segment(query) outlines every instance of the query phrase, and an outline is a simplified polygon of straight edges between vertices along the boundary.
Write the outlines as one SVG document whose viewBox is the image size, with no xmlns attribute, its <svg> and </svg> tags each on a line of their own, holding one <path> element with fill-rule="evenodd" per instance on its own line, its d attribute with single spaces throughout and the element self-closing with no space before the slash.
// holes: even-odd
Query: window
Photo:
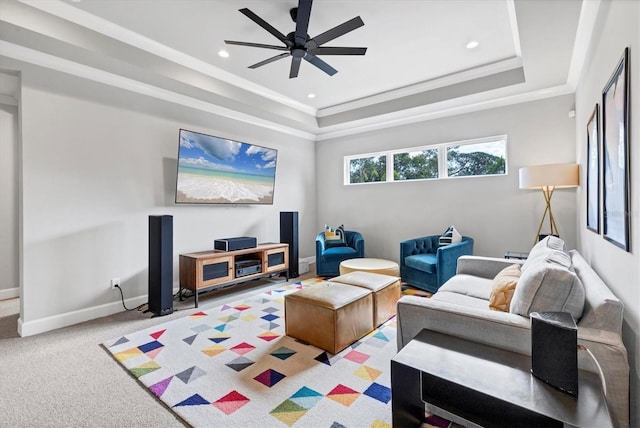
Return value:
<svg viewBox="0 0 640 428">
<path fill-rule="evenodd" d="M 459 144 L 446 147 L 447 165 L 447 177 L 472 176 L 506 174 L 505 150 L 506 140 L 499 140 L 493 141 L 469 144 Z"/>
<path fill-rule="evenodd" d="M 504 135 L 493 137 L 439 144 L 420 147 L 345 157 L 345 184 L 355 184 L 381 182 L 396 182 L 418 180 L 476 176 L 507 175 L 506 149 L 507 137 Z"/>
<path fill-rule="evenodd" d="M 377 182 L 382 182 L 386 181 L 386 156 L 375 156 L 355 158 L 349 160 L 349 184 Z"/>
<path fill-rule="evenodd" d="M 426 150 L 398 153 L 393 154 L 393 167 L 394 181 L 438 178 L 438 149 L 426 149 Z"/>
</svg>

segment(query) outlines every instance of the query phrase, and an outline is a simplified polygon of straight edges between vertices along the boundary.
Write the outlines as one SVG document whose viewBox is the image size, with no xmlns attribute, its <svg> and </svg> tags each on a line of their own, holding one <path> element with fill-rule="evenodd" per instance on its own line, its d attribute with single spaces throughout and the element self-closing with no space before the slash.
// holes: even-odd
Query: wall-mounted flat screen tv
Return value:
<svg viewBox="0 0 640 428">
<path fill-rule="evenodd" d="M 175 203 L 202 204 L 273 204 L 277 155 L 277 150 L 269 148 L 181 129 L 179 133 L 179 145 L 176 196 Z"/>
</svg>

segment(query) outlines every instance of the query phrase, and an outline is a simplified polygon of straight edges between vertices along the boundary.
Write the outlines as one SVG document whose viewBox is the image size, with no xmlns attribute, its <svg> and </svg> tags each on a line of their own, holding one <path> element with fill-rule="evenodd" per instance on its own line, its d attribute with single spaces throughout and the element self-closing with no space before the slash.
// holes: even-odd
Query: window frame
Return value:
<svg viewBox="0 0 640 428">
<path fill-rule="evenodd" d="M 343 175 L 343 179 L 344 185 L 361 185 L 385 183 L 415 182 L 448 179 L 455 179 L 474 178 L 504 176 L 508 175 L 508 136 L 505 134 L 465 140 L 446 142 L 413 147 L 351 155 L 344 156 Z M 504 141 L 504 148 L 505 170 L 503 174 L 487 174 L 456 176 L 448 176 L 448 168 L 447 149 L 456 146 L 462 146 L 473 145 Z M 426 178 L 395 180 L 394 171 L 394 155 L 399 154 L 424 151 L 437 149 L 438 163 L 438 176 L 434 178 Z M 352 160 L 373 157 L 386 157 L 386 180 L 360 183 L 350 183 L 350 165 Z"/>
<path fill-rule="evenodd" d="M 344 157 L 343 172 L 343 177 L 344 185 L 363 185 L 380 183 L 384 183 L 388 182 L 389 172 L 388 156 L 386 156 L 386 181 L 375 181 L 359 183 L 350 183 L 350 168 L 351 160 L 362 159 L 366 158 L 379 157 L 384 157 L 388 152 L 376 152 L 370 153 L 346 156 Z"/>
</svg>

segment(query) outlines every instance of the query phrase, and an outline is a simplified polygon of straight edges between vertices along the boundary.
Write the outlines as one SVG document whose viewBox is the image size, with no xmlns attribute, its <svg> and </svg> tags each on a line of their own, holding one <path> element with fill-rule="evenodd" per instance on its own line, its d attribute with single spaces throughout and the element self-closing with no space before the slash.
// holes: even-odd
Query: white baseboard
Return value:
<svg viewBox="0 0 640 428">
<path fill-rule="evenodd" d="M 301 274 L 305 274 L 309 272 L 310 270 L 310 265 L 312 262 L 315 263 L 315 257 L 309 257 L 305 258 L 299 258 L 299 262 L 298 273 Z"/>
<path fill-rule="evenodd" d="M 121 300 L 109 303 L 79 310 L 56 315 L 31 321 L 24 322 L 21 315 L 18 321 L 18 334 L 22 337 L 30 336 L 65 327 L 87 321 L 111 315 L 122 311 L 123 309 Z M 125 299 L 125 303 L 127 307 L 136 307 L 147 302 L 148 298 L 147 294 L 133 298 Z"/>
<path fill-rule="evenodd" d="M 0 300 L 3 300 L 15 298 L 19 297 L 20 293 L 18 292 L 20 291 L 19 287 L 14 287 L 16 288 L 1 289 L 0 292 Z"/>
</svg>

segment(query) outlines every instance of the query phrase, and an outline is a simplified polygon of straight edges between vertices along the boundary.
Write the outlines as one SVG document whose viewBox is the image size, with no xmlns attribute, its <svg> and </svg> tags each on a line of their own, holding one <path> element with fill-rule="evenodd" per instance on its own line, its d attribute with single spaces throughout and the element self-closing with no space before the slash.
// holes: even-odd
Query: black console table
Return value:
<svg viewBox="0 0 640 428">
<path fill-rule="evenodd" d="M 564 393 L 530 375 L 531 357 L 428 330 L 423 330 L 391 360 L 391 376 L 393 427 L 420 427 L 425 417 L 425 409 L 468 426 L 499 427 L 511 426 L 526 427 L 561 427 L 565 426 L 586 427 L 611 427 L 612 423 L 602 392 L 600 381 L 596 374 L 580 370 L 579 375 L 579 390 L 577 398 Z"/>
</svg>

